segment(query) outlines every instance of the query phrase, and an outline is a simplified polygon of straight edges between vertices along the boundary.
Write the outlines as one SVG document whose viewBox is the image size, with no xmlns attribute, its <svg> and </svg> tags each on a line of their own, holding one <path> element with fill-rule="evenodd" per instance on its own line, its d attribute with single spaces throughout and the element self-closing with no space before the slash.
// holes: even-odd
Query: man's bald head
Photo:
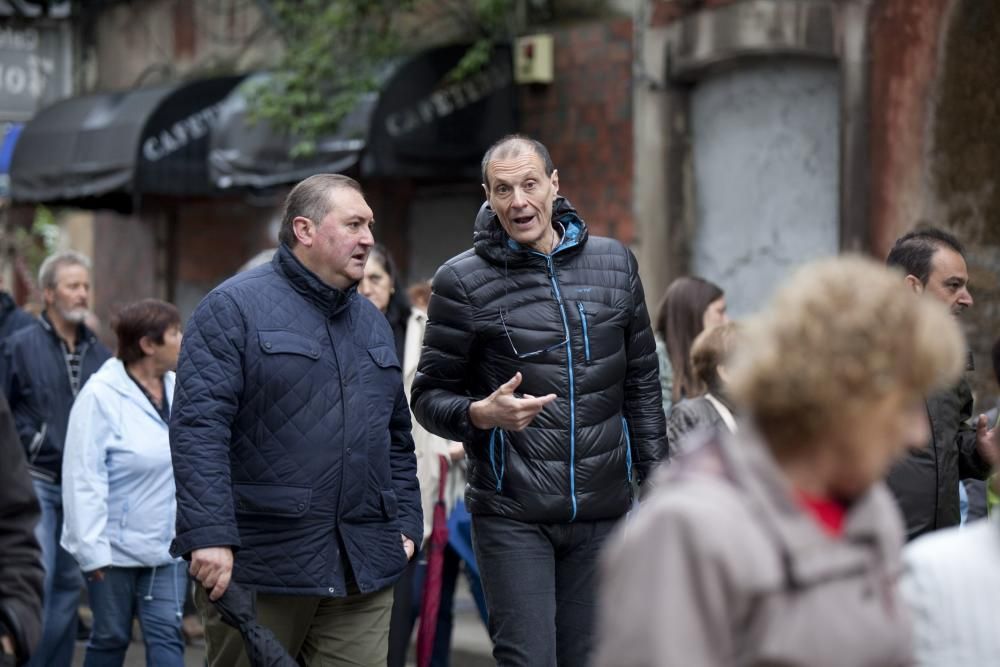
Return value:
<svg viewBox="0 0 1000 667">
<path fill-rule="evenodd" d="M 488 192 L 490 187 L 488 171 L 488 166 L 491 161 L 498 160 L 504 160 L 520 156 L 529 153 L 536 155 L 542 162 L 546 176 L 551 176 L 555 169 L 554 165 L 548 150 L 542 143 L 524 135 L 512 134 L 504 137 L 493 144 L 485 153 L 481 164 L 482 180 Z"/>
</svg>

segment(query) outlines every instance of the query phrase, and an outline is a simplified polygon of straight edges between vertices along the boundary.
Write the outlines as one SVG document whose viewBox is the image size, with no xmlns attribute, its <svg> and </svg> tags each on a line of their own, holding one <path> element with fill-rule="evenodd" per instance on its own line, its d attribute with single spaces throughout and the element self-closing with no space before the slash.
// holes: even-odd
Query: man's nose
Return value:
<svg viewBox="0 0 1000 667">
<path fill-rule="evenodd" d="M 511 203 L 512 207 L 519 208 L 523 207 L 527 204 L 527 200 L 525 196 L 523 191 L 519 188 L 514 188 L 513 192 L 512 201 Z"/>
<path fill-rule="evenodd" d="M 960 294 L 957 302 L 965 308 L 970 308 L 974 305 L 974 300 L 968 288 L 963 288 Z"/>
<path fill-rule="evenodd" d="M 365 246 L 373 246 L 375 242 L 372 230 L 366 226 L 364 233 L 361 238 L 361 244 Z"/>
</svg>

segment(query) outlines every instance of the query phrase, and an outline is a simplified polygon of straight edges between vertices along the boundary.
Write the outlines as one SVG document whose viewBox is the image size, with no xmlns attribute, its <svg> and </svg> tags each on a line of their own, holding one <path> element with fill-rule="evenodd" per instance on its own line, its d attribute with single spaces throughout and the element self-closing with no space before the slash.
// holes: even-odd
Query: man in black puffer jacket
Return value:
<svg viewBox="0 0 1000 667">
<path fill-rule="evenodd" d="M 499 665 L 586 665 L 591 643 L 598 552 L 613 525 L 632 505 L 633 481 L 642 481 L 667 451 L 654 342 L 634 255 L 616 240 L 589 236 L 586 226 L 566 199 L 558 197 L 558 177 L 546 147 L 528 137 L 512 136 L 498 141 L 483 158 L 483 179 L 489 205 L 482 208 L 476 222 L 474 248 L 446 262 L 436 273 L 422 355 L 411 395 L 415 417 L 431 432 L 465 444 L 468 457 L 467 507 L 473 516 L 474 543 L 487 601 L 495 659 Z"/>
</svg>

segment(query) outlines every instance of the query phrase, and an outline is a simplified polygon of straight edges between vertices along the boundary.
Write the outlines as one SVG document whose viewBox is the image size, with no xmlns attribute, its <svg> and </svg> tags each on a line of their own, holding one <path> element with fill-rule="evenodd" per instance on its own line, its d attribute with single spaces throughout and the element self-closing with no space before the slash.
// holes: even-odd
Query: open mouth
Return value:
<svg viewBox="0 0 1000 667">
<path fill-rule="evenodd" d="M 520 216 L 512 218 L 513 223 L 518 226 L 525 226 L 529 225 L 534 221 L 535 217 L 534 215 L 528 215 L 524 216 Z"/>
</svg>

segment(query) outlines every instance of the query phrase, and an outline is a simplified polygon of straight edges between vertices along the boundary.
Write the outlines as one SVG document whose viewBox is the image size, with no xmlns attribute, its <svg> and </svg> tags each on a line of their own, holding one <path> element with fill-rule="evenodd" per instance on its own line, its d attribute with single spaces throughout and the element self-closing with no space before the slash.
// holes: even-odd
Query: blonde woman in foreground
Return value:
<svg viewBox="0 0 1000 667">
<path fill-rule="evenodd" d="M 891 463 L 912 444 L 926 442 L 928 425 L 921 397 L 956 380 L 964 366 L 965 348 L 958 326 L 942 306 L 903 291 L 899 276 L 867 259 L 849 257 L 820 261 L 799 271 L 760 316 L 747 324 L 745 352 L 732 361 L 732 398 L 747 420 L 735 436 L 714 436 L 682 462 L 663 472 L 657 491 L 608 547 L 605 559 L 596 665 L 605 667 L 680 666 L 890 667 L 911 661 L 910 625 L 896 591 L 903 532 L 899 513 L 881 481 Z"/>
</svg>

